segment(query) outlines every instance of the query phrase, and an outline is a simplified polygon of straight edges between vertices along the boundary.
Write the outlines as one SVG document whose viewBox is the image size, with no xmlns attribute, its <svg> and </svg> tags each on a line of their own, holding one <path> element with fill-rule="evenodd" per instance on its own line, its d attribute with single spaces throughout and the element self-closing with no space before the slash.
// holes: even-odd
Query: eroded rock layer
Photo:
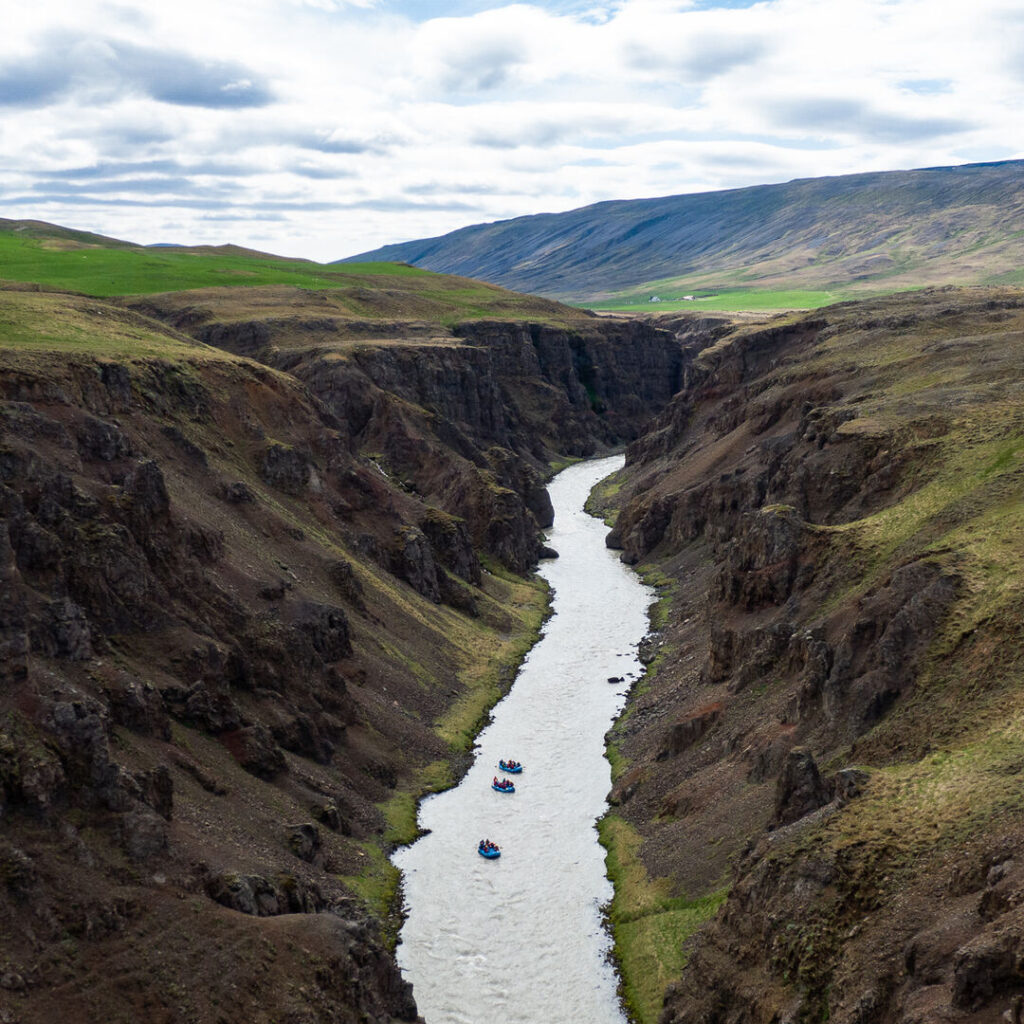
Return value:
<svg viewBox="0 0 1024 1024">
<path fill-rule="evenodd" d="M 1022 729 L 1017 661 L 1021 645 L 1021 413 L 1024 390 L 1024 296 L 1012 291 L 942 289 L 708 332 L 678 394 L 645 436 L 630 444 L 610 543 L 630 562 L 663 574 L 662 634 L 651 642 L 652 673 L 612 735 L 620 766 L 612 797 L 616 818 L 640 832 L 642 864 L 675 898 L 636 914 L 618 931 L 628 980 L 637 929 L 670 936 L 661 953 L 674 977 L 659 1016 L 663 1024 L 791 1021 L 894 1022 L 1018 1020 L 1024 995 L 1021 839 L 1024 835 L 1024 802 L 1018 782 Z M 705 918 L 728 892 L 720 910 L 693 936 L 695 921 L 680 924 L 680 899 L 704 897 Z M 659 1014 L 660 992 L 642 1007 L 649 1020 Z"/>
<path fill-rule="evenodd" d="M 326 344 L 337 324 L 218 320 L 194 312 L 196 296 L 116 303 L 42 292 L 0 292 L 0 673 L 0 1020 L 379 1022 L 416 1019 L 416 1006 L 389 953 L 396 875 L 384 857 L 391 841 L 410 836 L 414 795 L 453 776 L 487 707 L 501 694 L 543 619 L 545 594 L 529 579 L 551 511 L 544 485 L 554 455 L 581 455 L 638 436 L 645 411 L 665 406 L 681 374 L 682 352 L 670 333 L 640 324 L 558 326 L 486 322 L 431 328 L 421 344 L 413 324 L 369 342 L 350 324 L 341 347 Z"/>
</svg>

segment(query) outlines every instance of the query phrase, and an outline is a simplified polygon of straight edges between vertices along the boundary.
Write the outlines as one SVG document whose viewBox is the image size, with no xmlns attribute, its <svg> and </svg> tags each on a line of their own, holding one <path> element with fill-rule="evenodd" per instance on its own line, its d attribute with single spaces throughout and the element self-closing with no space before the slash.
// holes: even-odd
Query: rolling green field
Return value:
<svg viewBox="0 0 1024 1024">
<path fill-rule="evenodd" d="M 529 317 L 560 320 L 574 316 L 569 307 L 481 282 L 389 262 L 326 264 L 272 256 L 231 247 L 144 247 L 47 225 L 33 225 L 30 229 L 0 230 L 0 283 L 31 284 L 102 298 L 215 288 L 283 286 L 334 293 L 352 316 L 372 317 L 392 316 L 430 319 L 445 323 L 480 317 Z M 659 313 L 697 310 L 762 311 L 818 308 L 848 297 L 835 291 L 777 290 L 725 286 L 722 290 L 690 289 L 677 280 L 660 280 L 586 306 L 596 311 Z M 683 300 L 683 294 L 694 294 L 694 301 Z M 650 302 L 650 295 L 658 295 L 662 302 Z"/>
<path fill-rule="evenodd" d="M 600 311 L 645 312 L 650 313 L 701 310 L 732 311 L 756 311 L 814 309 L 840 301 L 847 296 L 834 292 L 824 291 L 740 289 L 711 293 L 699 291 L 683 293 L 695 295 L 693 300 L 685 300 L 652 289 L 643 293 L 609 301 L 589 304 L 587 308 Z M 650 302 L 651 294 L 658 294 L 661 301 Z"/>
<path fill-rule="evenodd" d="M 49 290 L 74 292 L 97 299 L 228 288 L 255 301 L 261 288 L 266 293 L 258 300 L 266 307 L 274 293 L 294 289 L 319 292 L 334 315 L 365 319 L 424 320 L 447 325 L 470 319 L 530 319 L 561 324 L 582 315 L 572 307 L 467 278 L 436 273 L 398 263 L 354 263 L 331 265 L 277 257 L 234 247 L 150 248 L 34 222 L 5 222 L 17 225 L 14 230 L 0 228 L 0 288 L 33 284 Z M 295 300 L 279 294 L 279 304 L 289 308 Z"/>
<path fill-rule="evenodd" d="M 99 297 L 160 292 L 221 286 L 286 284 L 302 288 L 317 289 L 343 287 L 362 277 L 431 277 L 429 272 L 395 263 L 353 264 L 331 267 L 311 262 L 199 249 L 82 246 L 0 232 L 0 280 L 38 283 L 51 287 L 72 290 Z"/>
</svg>

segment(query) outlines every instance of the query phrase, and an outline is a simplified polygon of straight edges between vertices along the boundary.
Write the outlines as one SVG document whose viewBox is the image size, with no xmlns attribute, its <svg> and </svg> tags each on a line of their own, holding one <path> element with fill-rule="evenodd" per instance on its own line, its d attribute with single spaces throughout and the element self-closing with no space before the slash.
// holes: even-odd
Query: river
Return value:
<svg viewBox="0 0 1024 1024">
<path fill-rule="evenodd" d="M 396 954 L 404 974 L 412 983 L 420 1013 L 429 1024 L 625 1024 L 616 993 L 617 977 L 608 959 L 610 940 L 602 922 L 601 908 L 612 896 L 594 823 L 605 810 L 611 770 L 603 755 L 604 735 L 622 706 L 631 680 L 640 670 L 635 647 L 647 630 L 647 610 L 653 594 L 605 545 L 606 525 L 581 511 L 592 485 L 624 464 L 621 456 L 575 464 L 558 474 L 548 487 L 556 515 L 548 540 L 561 557 L 541 564 L 540 572 L 553 587 L 553 612 L 542 637 L 528 655 L 509 694 L 494 708 L 493 721 L 479 736 L 474 764 L 458 787 L 424 800 L 420 808 L 420 825 L 430 833 L 393 856 L 403 873 L 407 915 Z M 512 757 L 525 765 L 513 795 L 491 790 L 499 759 Z M 501 858 L 490 862 L 477 855 L 477 842 L 485 836 L 501 846 Z M 611 676 L 626 679 L 610 685 Z"/>
</svg>

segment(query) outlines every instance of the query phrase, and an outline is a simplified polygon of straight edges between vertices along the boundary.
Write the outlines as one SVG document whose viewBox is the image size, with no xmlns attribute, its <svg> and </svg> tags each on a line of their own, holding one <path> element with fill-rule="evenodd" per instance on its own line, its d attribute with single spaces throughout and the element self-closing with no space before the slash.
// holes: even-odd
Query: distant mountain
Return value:
<svg viewBox="0 0 1024 1024">
<path fill-rule="evenodd" d="M 790 183 L 651 199 L 604 202 L 564 213 L 544 214 L 467 227 L 439 237 L 390 245 L 350 258 L 354 261 L 379 260 L 404 262 L 432 270 L 478 278 L 518 290 L 575 301 L 601 300 L 647 285 L 684 288 L 822 288 L 845 294 L 944 283 L 1024 283 L 1024 160 L 992 163 L 799 180 Z"/>
</svg>

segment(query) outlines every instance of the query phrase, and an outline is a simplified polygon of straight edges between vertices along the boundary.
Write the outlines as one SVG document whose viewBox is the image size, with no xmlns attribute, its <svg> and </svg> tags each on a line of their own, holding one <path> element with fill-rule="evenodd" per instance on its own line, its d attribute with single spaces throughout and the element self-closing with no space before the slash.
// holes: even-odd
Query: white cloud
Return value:
<svg viewBox="0 0 1024 1024">
<path fill-rule="evenodd" d="M 143 241 L 235 242 L 328 260 L 390 241 L 440 233 L 470 222 L 576 206 L 593 201 L 735 186 L 825 174 L 1007 158 L 1024 132 L 1018 103 L 1024 23 L 1017 0 L 978 0 L 969 8 L 940 0 L 772 0 L 734 9 L 659 0 L 428 3 L 373 0 L 186 0 L 159 6 L 136 0 L 41 0 L 9 11 L 0 48 L 0 216 L 39 217 Z M 430 18 L 425 8 L 456 15 Z"/>
</svg>

